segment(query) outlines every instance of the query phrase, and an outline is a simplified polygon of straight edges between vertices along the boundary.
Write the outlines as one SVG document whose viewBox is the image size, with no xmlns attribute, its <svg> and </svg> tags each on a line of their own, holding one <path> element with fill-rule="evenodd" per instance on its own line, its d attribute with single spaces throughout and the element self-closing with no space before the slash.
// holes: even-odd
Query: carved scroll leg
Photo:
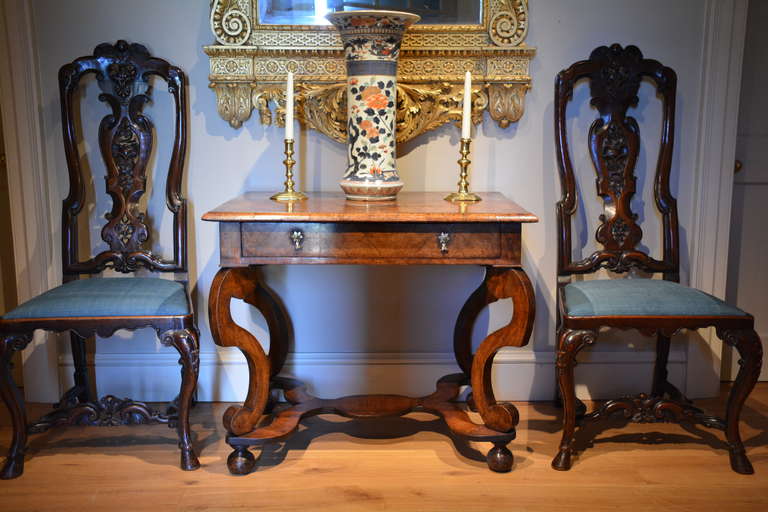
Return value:
<svg viewBox="0 0 768 512">
<path fill-rule="evenodd" d="M 466 377 L 470 379 L 473 358 L 472 347 L 472 333 L 474 324 L 478 316 L 485 306 L 497 300 L 490 296 L 488 292 L 486 279 L 485 278 L 479 286 L 470 296 L 463 306 L 458 315 L 454 331 L 454 343 L 453 347 L 456 361 Z M 477 412 L 477 407 L 474 399 L 474 395 L 471 391 L 467 397 L 467 406 L 472 412 Z"/>
<path fill-rule="evenodd" d="M 193 447 L 189 422 L 189 416 L 192 405 L 192 399 L 196 388 L 199 371 L 199 343 L 197 333 L 195 329 L 168 331 L 162 334 L 160 339 L 164 345 L 175 347 L 181 356 L 179 362 L 182 367 L 181 373 L 182 377 L 180 392 L 178 398 L 178 411 L 177 430 L 179 438 L 179 446 L 181 450 L 181 459 L 180 466 L 182 470 L 190 471 L 199 468 L 200 464 Z"/>
<path fill-rule="evenodd" d="M 11 360 L 15 352 L 23 350 L 32 339 L 32 334 L 7 337 L 0 342 L 0 394 L 11 415 L 13 427 L 13 437 L 5 460 L 0 473 L 0 479 L 10 479 L 18 477 L 23 473 L 24 463 L 24 455 L 27 439 L 27 421 L 23 398 L 12 377 L 12 367 Z"/>
<path fill-rule="evenodd" d="M 739 371 L 729 396 L 726 408 L 726 436 L 729 447 L 731 467 L 736 472 L 742 474 L 753 474 L 754 470 L 746 455 L 739 431 L 739 418 L 744 403 L 755 386 L 761 372 L 763 353 L 761 340 L 755 331 L 750 329 L 730 330 L 718 331 L 718 336 L 726 343 L 736 348 L 740 356 L 739 365 Z"/>
<path fill-rule="evenodd" d="M 486 275 L 483 281 L 476 290 L 472 293 L 463 306 L 458 315 L 454 331 L 454 352 L 457 363 L 466 376 L 470 378 L 473 358 L 472 349 L 472 333 L 474 324 L 478 316 L 485 306 L 499 299 L 491 296 L 488 289 L 488 279 L 490 270 L 486 270 Z"/>
<path fill-rule="evenodd" d="M 561 442 L 558 453 L 552 461 L 552 467 L 557 470 L 565 471 L 571 469 L 574 437 L 576 422 L 576 401 L 574 379 L 574 369 L 576 362 L 576 356 L 581 349 L 588 344 L 594 343 L 596 336 L 595 331 L 562 329 L 558 339 L 556 366 L 559 388 L 563 403 L 563 430 Z"/>
<path fill-rule="evenodd" d="M 276 377 L 284 366 L 293 338 L 293 330 L 291 321 L 286 309 L 278 295 L 260 278 L 254 294 L 244 298 L 245 302 L 257 308 L 265 318 L 270 336 L 270 346 L 268 354 L 270 378 Z"/>
<path fill-rule="evenodd" d="M 555 372 L 554 376 L 555 386 L 554 384 L 555 394 L 554 404 L 556 408 L 563 409 L 563 401 L 559 385 L 559 378 L 557 372 Z M 587 413 L 587 407 L 585 403 L 578 398 L 575 398 L 575 404 L 576 418 L 578 419 L 584 417 Z M 562 330 L 558 328 L 557 335 L 559 340 Z"/>
<path fill-rule="evenodd" d="M 225 413 L 223 421 L 228 432 L 235 435 L 240 435 L 251 431 L 258 421 L 267 402 L 269 391 L 269 361 L 257 339 L 250 333 L 236 324 L 231 316 L 230 303 L 233 298 L 243 299 L 254 294 L 261 273 L 251 268 L 224 268 L 219 270 L 214 279 L 209 299 L 209 320 L 213 338 L 216 344 L 223 347 L 232 346 L 237 347 L 244 354 L 249 370 L 249 380 L 247 396 L 242 407 L 230 407 Z"/>
<path fill-rule="evenodd" d="M 277 375 L 284 364 L 293 335 L 292 326 L 288 315 L 278 296 L 265 284 L 261 270 L 257 266 L 248 268 L 223 268 L 216 274 L 209 299 L 209 319 L 214 340 L 218 346 L 233 346 L 239 348 L 245 357 L 249 368 L 249 382 L 247 395 L 243 407 L 231 407 L 225 412 L 223 423 L 229 433 L 236 436 L 252 431 L 265 411 L 269 399 L 271 378 Z M 238 298 L 255 307 L 263 314 L 268 324 L 270 335 L 270 352 L 267 357 L 258 340 L 250 333 L 236 324 L 231 317 L 230 304 L 232 298 Z M 235 448 L 232 457 L 236 460 L 248 458 L 243 448 Z M 229 467 L 236 475 L 244 467 L 253 467 L 253 464 L 234 464 Z"/>
<path fill-rule="evenodd" d="M 506 326 L 490 334 L 480 345 L 473 359 L 471 369 L 471 381 L 475 404 L 486 426 L 500 432 L 511 432 L 519 421 L 518 412 L 512 404 L 497 404 L 494 396 L 491 380 L 493 358 L 500 348 L 507 346 L 521 347 L 527 344 L 532 330 L 535 310 L 535 300 L 532 286 L 524 271 L 518 268 L 495 268 L 489 267 L 483 284 L 473 296 L 478 303 L 488 304 L 504 298 L 513 298 L 514 312 L 511 322 Z M 489 468 L 498 472 L 510 471 L 513 460 L 512 455 L 504 445 L 496 444 L 487 455 Z"/>
</svg>

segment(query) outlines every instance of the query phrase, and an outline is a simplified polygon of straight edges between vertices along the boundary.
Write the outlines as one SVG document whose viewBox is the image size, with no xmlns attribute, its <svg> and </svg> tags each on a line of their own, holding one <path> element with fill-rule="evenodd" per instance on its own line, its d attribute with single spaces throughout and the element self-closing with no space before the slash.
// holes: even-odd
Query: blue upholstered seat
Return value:
<svg viewBox="0 0 768 512">
<path fill-rule="evenodd" d="M 91 317 L 188 315 L 190 312 L 183 283 L 163 279 L 134 277 L 136 278 L 94 278 L 72 281 L 50 290 L 26 302 L 5 315 L 4 319 L 23 319 L 61 317 L 66 318 Z"/>
<path fill-rule="evenodd" d="M 615 279 L 611 280 L 593 280 L 572 282 L 564 287 L 566 315 L 570 317 L 614 316 L 746 316 L 745 312 L 699 290 L 687 287 L 673 282 L 655 279 Z"/>
</svg>

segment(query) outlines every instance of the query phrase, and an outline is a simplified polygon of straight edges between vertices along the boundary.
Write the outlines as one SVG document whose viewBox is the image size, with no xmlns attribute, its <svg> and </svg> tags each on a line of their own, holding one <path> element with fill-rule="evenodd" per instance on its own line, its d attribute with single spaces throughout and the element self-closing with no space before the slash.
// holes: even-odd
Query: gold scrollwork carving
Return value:
<svg viewBox="0 0 768 512">
<path fill-rule="evenodd" d="M 458 84 L 443 83 L 431 84 L 412 85 L 398 84 L 397 111 L 396 117 L 397 137 L 397 142 L 405 142 L 451 121 L 460 121 L 462 112 L 461 103 L 463 88 Z M 488 97 L 481 88 L 473 88 L 472 97 L 472 120 L 474 125 L 482 121 L 482 114 L 488 103 Z"/>
<path fill-rule="evenodd" d="M 217 98 L 217 110 L 221 118 L 228 122 L 233 128 L 238 128 L 250 117 L 253 106 L 251 99 L 251 90 L 252 88 L 250 84 L 212 83 L 211 87 L 215 90 Z"/>
<path fill-rule="evenodd" d="M 211 7 L 211 15 L 210 20 L 211 28 L 218 42 L 224 45 L 231 46 L 243 45 L 249 38 L 251 34 L 251 22 L 250 18 L 251 8 L 250 0 L 213 0 Z"/>
<path fill-rule="evenodd" d="M 345 65 L 340 38 L 334 28 L 326 26 L 260 25 L 255 14 L 258 0 L 213 0 L 211 7 L 211 29 L 219 44 L 204 47 L 210 58 L 210 83 L 216 94 L 219 115 L 233 127 L 239 128 L 257 109 L 261 123 L 284 125 L 284 81 L 288 70 L 296 75 L 296 119 L 304 125 L 340 142 L 346 141 Z M 461 115 L 460 98 L 464 72 L 471 71 L 475 79 L 473 97 L 473 124 L 481 123 L 484 109 L 503 129 L 520 119 L 524 112 L 525 95 L 531 84 L 529 64 L 536 51 L 523 43 L 528 31 L 528 0 L 482 0 L 483 25 L 415 25 L 405 36 L 401 53 L 398 77 L 397 141 L 404 142 L 449 122 L 459 121 Z"/>
<path fill-rule="evenodd" d="M 314 129 L 339 142 L 346 142 L 346 83 L 327 85 L 305 84 L 300 86 L 297 113 L 298 120 L 307 127 Z"/>
<path fill-rule="evenodd" d="M 526 84 L 513 83 L 511 84 L 491 84 L 489 87 L 489 101 L 488 110 L 492 119 L 498 123 L 501 128 L 507 128 L 510 123 L 519 121 L 523 114 L 524 110 L 524 100 L 526 92 L 529 86 Z"/>
<path fill-rule="evenodd" d="M 272 113 L 269 107 L 270 102 L 279 103 L 277 111 L 279 126 L 284 126 L 285 106 L 285 95 L 283 90 L 276 86 L 263 86 L 253 88 L 252 98 L 254 107 L 258 110 L 261 123 L 265 125 L 272 125 Z"/>
<path fill-rule="evenodd" d="M 429 83 L 414 85 L 398 84 L 396 124 L 398 142 L 405 142 L 447 123 L 461 121 L 461 99 L 463 89 L 461 85 L 444 82 L 435 84 Z M 346 88 L 344 83 L 330 84 L 305 84 L 297 85 L 296 96 L 296 118 L 302 124 L 342 143 L 346 141 Z M 253 87 L 246 85 L 227 87 L 218 86 L 216 91 L 219 96 L 219 114 L 229 122 L 241 123 L 249 117 L 251 109 L 257 109 L 262 124 L 284 126 L 285 116 L 284 92 L 281 87 L 273 85 Z M 473 124 L 481 123 L 484 110 L 488 107 L 489 96 L 482 86 L 473 88 L 472 107 Z M 245 105 L 249 97 L 252 105 Z"/>
<path fill-rule="evenodd" d="M 527 2 L 520 0 L 505 0 L 500 3 L 500 10 L 493 15 L 488 26 L 490 39 L 498 46 L 511 46 L 519 44 L 524 39 L 527 34 L 528 24 L 528 17 Z"/>
</svg>

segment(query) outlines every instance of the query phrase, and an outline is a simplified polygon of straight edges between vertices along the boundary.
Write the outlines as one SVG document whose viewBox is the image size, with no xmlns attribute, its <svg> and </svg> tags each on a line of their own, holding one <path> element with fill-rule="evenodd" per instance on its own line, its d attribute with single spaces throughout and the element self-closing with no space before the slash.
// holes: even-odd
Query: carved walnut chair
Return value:
<svg viewBox="0 0 768 512">
<path fill-rule="evenodd" d="M 754 329 L 752 316 L 701 291 L 679 284 L 679 239 L 676 200 L 671 195 L 669 183 L 673 146 L 676 82 L 676 72 L 654 60 L 644 59 L 638 47 L 614 45 L 595 49 L 588 60 L 578 62 L 558 74 L 555 84 L 555 136 L 562 194 L 557 206 L 558 230 L 558 340 L 556 365 L 559 388 L 563 403 L 563 438 L 551 466 L 559 471 L 571 468 L 577 414 L 573 370 L 578 352 L 585 346 L 596 342 L 600 327 L 635 329 L 656 338 L 656 359 L 650 395 L 611 400 L 581 420 L 596 420 L 621 411 L 627 419 L 641 422 L 668 421 L 696 423 L 725 431 L 732 470 L 744 474 L 754 473 L 738 431 L 740 410 L 759 377 L 762 361 L 762 344 Z M 718 336 L 729 345 L 735 346 L 741 357 L 739 372 L 728 400 L 725 419 L 708 416 L 689 402 L 666 378 L 671 336 L 682 329 L 695 329 L 715 326 Z M 569 151 L 566 129 L 566 110 L 576 82 L 584 78 L 589 80 L 592 105 L 600 114 L 590 127 L 588 138 L 589 152 L 596 171 L 597 194 L 602 198 L 605 209 L 596 232 L 596 240 L 603 247 L 583 259 L 573 260 L 571 220 L 577 209 L 576 181 Z M 638 248 L 643 232 L 630 205 L 636 190 L 635 166 L 641 144 L 637 121 L 627 114 L 628 108 L 637 105 L 640 82 L 644 77 L 654 83 L 662 102 L 663 116 L 659 153 L 653 185 L 655 204 L 662 221 L 663 258 L 659 261 Z M 575 275 L 594 273 L 601 267 L 622 274 L 634 268 L 645 273 L 660 275 L 664 279 L 604 279 L 574 280 Z"/>
<path fill-rule="evenodd" d="M 95 425 L 164 422 L 177 427 L 181 452 L 181 469 L 192 470 L 200 466 L 190 438 L 189 412 L 198 377 L 198 335 L 186 283 L 187 259 L 186 203 L 180 192 L 186 147 L 186 80 L 182 71 L 162 59 L 151 57 L 144 46 L 118 41 L 116 45 L 100 44 L 92 55 L 80 58 L 61 67 L 59 76 L 64 142 L 70 182 L 70 191 L 63 203 L 62 242 L 63 284 L 26 302 L 0 319 L 0 393 L 11 414 L 13 425 L 13 438 L 0 478 L 15 478 L 22 474 L 27 433 L 40 432 L 57 425 L 80 424 Z M 110 336 L 118 329 L 134 329 L 154 327 L 163 345 L 175 347 L 181 355 L 182 375 L 181 393 L 165 415 L 156 412 L 139 402 L 107 396 L 97 402 L 91 401 L 86 366 L 85 339 L 93 335 Z M 78 215 L 83 211 L 85 192 L 75 121 L 76 99 L 81 78 L 93 73 L 102 92 L 99 97 L 111 111 L 101 121 L 98 134 L 101 153 L 107 169 L 106 188 L 112 200 L 112 209 L 101 232 L 108 249 L 83 262 L 78 256 Z M 75 367 L 75 386 L 65 394 L 52 412 L 35 424 L 28 426 L 22 397 L 12 379 L 10 362 L 14 352 L 26 347 L 36 329 L 57 332 L 69 331 Z M 173 215 L 173 260 L 165 261 L 144 248 L 150 236 L 145 215 L 139 211 L 139 201 L 147 187 L 146 169 L 154 140 L 152 121 L 143 113 L 143 106 L 151 100 L 153 75 L 165 81 L 175 104 L 175 135 L 165 188 L 166 205 Z M 94 277 L 79 279 L 82 275 L 99 273 L 108 267 L 122 273 L 130 273 L 142 267 L 155 272 L 175 273 L 176 281 L 152 277 Z"/>
</svg>

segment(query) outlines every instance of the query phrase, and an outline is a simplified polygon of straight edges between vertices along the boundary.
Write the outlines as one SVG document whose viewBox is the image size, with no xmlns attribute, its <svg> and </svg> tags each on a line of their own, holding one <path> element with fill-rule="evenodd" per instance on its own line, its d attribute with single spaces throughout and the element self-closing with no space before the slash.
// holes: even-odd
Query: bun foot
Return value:
<svg viewBox="0 0 768 512">
<path fill-rule="evenodd" d="M 250 452 L 246 446 L 237 446 L 228 457 L 227 464 L 230 473 L 234 475 L 246 475 L 252 472 L 256 463 L 256 457 Z"/>
<path fill-rule="evenodd" d="M 754 469 L 743 450 L 729 452 L 730 458 L 730 463 L 733 470 L 734 471 L 740 474 L 754 474 Z"/>
<path fill-rule="evenodd" d="M 200 467 L 200 463 L 193 449 L 181 449 L 181 453 L 180 464 L 181 469 L 185 471 L 190 471 L 198 469 Z"/>
<path fill-rule="evenodd" d="M 0 479 L 7 480 L 16 478 L 22 475 L 24 468 L 24 454 L 18 454 L 18 455 L 6 458 L 1 471 L 0 472 Z"/>
<path fill-rule="evenodd" d="M 495 472 L 503 473 L 508 472 L 512 469 L 513 461 L 513 456 L 509 449 L 506 447 L 506 443 L 495 443 L 493 448 L 488 453 L 486 458 L 489 469 Z"/>
<path fill-rule="evenodd" d="M 553 460 L 551 465 L 553 469 L 561 471 L 566 471 L 571 469 L 572 464 L 571 455 L 571 451 L 568 449 L 563 450 L 561 449 Z"/>
</svg>

